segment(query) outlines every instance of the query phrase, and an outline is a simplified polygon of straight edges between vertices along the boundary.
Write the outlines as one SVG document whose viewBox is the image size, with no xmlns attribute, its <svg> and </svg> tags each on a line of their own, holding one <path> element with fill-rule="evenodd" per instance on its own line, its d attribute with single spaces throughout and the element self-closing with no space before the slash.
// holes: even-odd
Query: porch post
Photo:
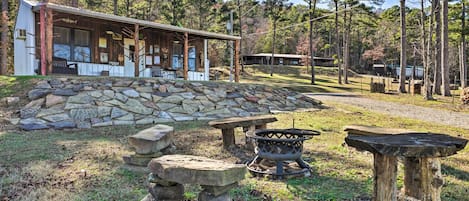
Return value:
<svg viewBox="0 0 469 201">
<path fill-rule="evenodd" d="M 204 74 L 205 72 L 204 80 L 207 81 L 209 80 L 209 68 L 208 51 L 208 41 L 206 38 L 204 41 Z"/>
<path fill-rule="evenodd" d="M 239 83 L 239 64 L 240 66 L 239 59 L 239 54 L 240 40 L 236 40 L 235 43 L 235 82 Z"/>
<path fill-rule="evenodd" d="M 188 80 L 188 51 L 189 45 L 188 34 L 186 31 L 184 34 L 184 51 L 183 60 L 184 58 L 183 70 L 184 80 Z"/>
<path fill-rule="evenodd" d="M 140 62 L 139 54 L 140 50 L 139 43 L 139 26 L 140 25 L 136 24 L 133 26 L 135 27 L 134 34 L 134 39 L 135 43 L 134 48 L 134 77 L 139 77 L 139 60 Z"/>
<path fill-rule="evenodd" d="M 45 17 L 45 5 L 43 2 L 40 8 L 40 16 L 39 14 L 40 22 L 40 53 L 40 74 L 42 75 L 46 75 L 46 40 Z"/>
<path fill-rule="evenodd" d="M 52 70 L 53 66 L 52 67 L 53 57 L 53 16 L 52 9 L 46 7 L 46 50 L 47 48 L 46 58 L 47 64 L 46 62 L 47 68 L 47 74 L 52 74 Z"/>
</svg>

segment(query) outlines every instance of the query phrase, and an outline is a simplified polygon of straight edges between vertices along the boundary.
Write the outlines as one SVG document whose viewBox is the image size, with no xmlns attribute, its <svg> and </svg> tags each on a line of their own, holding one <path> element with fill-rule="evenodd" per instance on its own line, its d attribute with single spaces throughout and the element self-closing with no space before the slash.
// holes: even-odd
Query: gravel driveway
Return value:
<svg viewBox="0 0 469 201">
<path fill-rule="evenodd" d="M 359 95 L 351 93 L 304 93 L 306 96 L 326 102 L 331 101 L 356 106 L 375 112 L 387 114 L 393 116 L 397 116 L 431 122 L 463 128 L 469 129 L 469 114 L 464 113 L 441 110 L 418 106 L 398 103 L 375 100 L 367 98 L 364 98 Z"/>
</svg>

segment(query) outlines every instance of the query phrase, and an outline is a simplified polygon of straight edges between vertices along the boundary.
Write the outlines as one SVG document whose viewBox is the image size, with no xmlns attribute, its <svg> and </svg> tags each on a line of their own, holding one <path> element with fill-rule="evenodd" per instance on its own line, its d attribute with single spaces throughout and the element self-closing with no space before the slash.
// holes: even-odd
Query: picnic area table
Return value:
<svg viewBox="0 0 469 201">
<path fill-rule="evenodd" d="M 419 200 L 441 200 L 440 195 L 442 187 L 444 183 L 441 173 L 440 157 L 446 157 L 455 154 L 466 146 L 468 140 L 447 135 L 422 132 L 407 131 L 400 129 L 390 129 L 366 126 L 350 126 L 345 129 L 349 135 L 344 139 L 348 145 L 355 148 L 373 153 L 374 157 L 374 185 L 373 200 L 378 201 L 393 201 L 397 200 L 397 193 L 396 182 L 398 157 L 404 157 L 404 182 L 405 196 L 409 196 Z"/>
<path fill-rule="evenodd" d="M 234 128 L 239 127 L 243 127 L 243 132 L 252 131 L 259 129 L 267 129 L 267 123 L 271 123 L 277 121 L 277 118 L 272 116 L 250 116 L 248 117 L 239 117 L 227 118 L 219 120 L 214 120 L 209 122 L 209 125 L 215 128 L 222 129 L 222 134 L 223 144 L 225 148 L 229 148 L 230 146 L 235 145 L 235 141 Z"/>
</svg>

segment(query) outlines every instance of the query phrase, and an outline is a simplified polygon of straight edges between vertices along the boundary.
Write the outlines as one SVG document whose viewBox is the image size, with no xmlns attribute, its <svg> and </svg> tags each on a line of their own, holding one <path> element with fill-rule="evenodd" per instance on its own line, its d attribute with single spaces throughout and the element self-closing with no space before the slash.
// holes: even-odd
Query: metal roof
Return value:
<svg viewBox="0 0 469 201">
<path fill-rule="evenodd" d="M 279 58 L 290 58 L 301 59 L 305 57 L 306 57 L 306 55 L 290 54 L 274 54 L 274 57 Z M 253 54 L 244 55 L 242 56 L 247 56 L 264 57 L 271 57 L 272 55 L 272 53 L 260 53 L 258 54 Z M 321 57 L 314 57 L 314 59 L 330 60 L 334 60 L 333 58 Z"/>
<path fill-rule="evenodd" d="M 153 28 L 169 31 L 184 33 L 188 32 L 187 33 L 191 35 L 195 35 L 200 36 L 211 39 L 232 40 L 240 40 L 241 38 L 237 36 L 228 35 L 199 30 L 191 29 L 164 24 L 148 21 L 135 19 L 127 17 L 120 16 L 109 14 L 97 12 L 85 9 L 78 8 L 51 3 L 47 3 L 47 7 L 59 12 L 70 14 L 83 16 L 105 20 L 110 21 L 132 24 L 139 24 L 137 25 Z M 34 11 L 38 11 L 41 5 L 43 4 L 36 1 L 28 0 L 22 0 L 26 3 L 32 6 Z"/>
</svg>

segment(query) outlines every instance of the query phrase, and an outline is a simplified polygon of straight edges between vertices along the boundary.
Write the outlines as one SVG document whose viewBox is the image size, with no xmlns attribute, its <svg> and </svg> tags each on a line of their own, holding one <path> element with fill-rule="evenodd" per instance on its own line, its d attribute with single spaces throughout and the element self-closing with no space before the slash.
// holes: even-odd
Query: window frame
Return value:
<svg viewBox="0 0 469 201">
<path fill-rule="evenodd" d="M 54 28 L 67 29 L 68 31 L 68 43 L 64 43 L 58 42 L 55 40 L 53 40 L 53 54 L 55 58 L 56 54 L 55 56 L 55 50 L 54 46 L 57 44 L 58 45 L 65 45 L 69 47 L 69 58 L 63 58 L 68 60 L 69 61 L 74 62 L 91 63 L 93 62 L 93 58 L 92 37 L 92 31 L 86 29 L 76 28 L 61 26 L 54 26 Z M 87 38 L 88 45 L 84 45 L 78 44 L 77 43 L 75 36 L 79 34 L 75 34 L 76 31 L 80 31 L 87 32 L 88 34 L 88 40 Z M 88 48 L 89 52 L 89 57 L 88 55 L 89 60 L 86 59 L 88 58 L 84 56 L 83 55 L 81 60 L 77 60 L 76 55 L 76 48 Z M 54 29 L 54 34 L 58 34 L 57 33 Z"/>
</svg>

